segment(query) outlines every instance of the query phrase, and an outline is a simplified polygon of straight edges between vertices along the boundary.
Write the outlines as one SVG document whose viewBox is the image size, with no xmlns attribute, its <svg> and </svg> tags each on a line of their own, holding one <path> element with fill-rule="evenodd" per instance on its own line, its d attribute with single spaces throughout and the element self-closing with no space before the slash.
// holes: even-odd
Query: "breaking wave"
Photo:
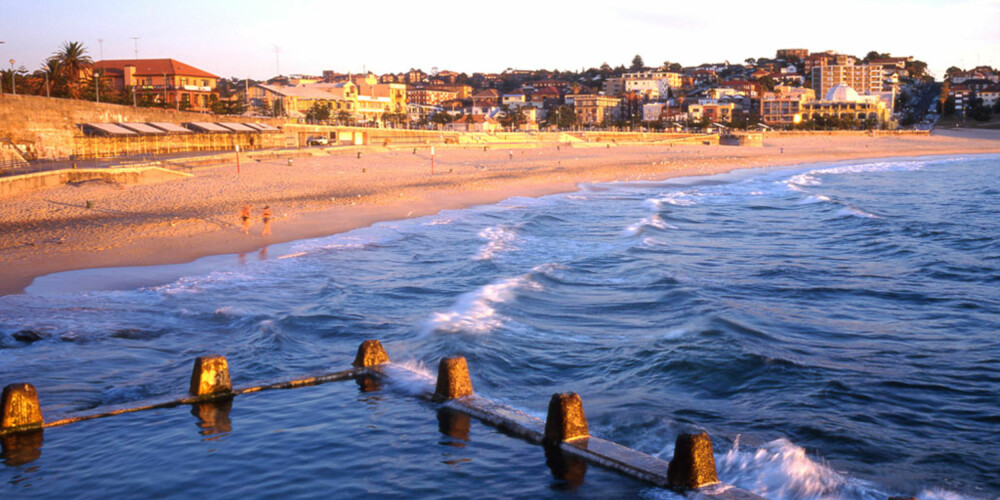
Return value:
<svg viewBox="0 0 1000 500">
<path fill-rule="evenodd" d="M 505 317 L 496 311 L 495 306 L 512 300 L 520 290 L 540 291 L 542 286 L 531 279 L 530 274 L 506 279 L 486 285 L 472 292 L 465 293 L 459 296 L 452 308 L 444 312 L 434 312 L 427 325 L 426 332 L 435 332 L 484 334 L 500 327 L 504 324 Z"/>
<path fill-rule="evenodd" d="M 500 226 L 485 228 L 479 232 L 478 237 L 488 240 L 486 244 L 480 248 L 474 258 L 476 260 L 489 260 L 494 258 L 498 254 L 517 249 L 516 244 L 518 240 L 518 235 L 512 228 Z"/>
</svg>

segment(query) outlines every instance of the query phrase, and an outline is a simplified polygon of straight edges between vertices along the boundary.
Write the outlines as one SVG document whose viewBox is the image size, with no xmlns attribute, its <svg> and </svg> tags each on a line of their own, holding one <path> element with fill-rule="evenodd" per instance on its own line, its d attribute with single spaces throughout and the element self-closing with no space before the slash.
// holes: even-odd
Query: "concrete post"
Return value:
<svg viewBox="0 0 1000 500">
<path fill-rule="evenodd" d="M 438 402 L 464 397 L 474 394 L 466 360 L 464 357 L 442 358 L 439 367 L 438 376 L 435 393 L 433 399 Z"/>
<path fill-rule="evenodd" d="M 717 476 L 711 440 L 705 431 L 698 434 L 680 434 L 676 441 L 673 459 L 669 462 L 668 473 L 668 484 L 671 488 L 679 490 L 695 489 L 700 487 L 718 483 L 719 481 Z"/>
<path fill-rule="evenodd" d="M 555 393 L 550 400 L 545 426 L 544 442 L 548 445 L 555 445 L 561 442 L 589 436 L 589 430 L 581 399 L 576 392 Z"/>
<path fill-rule="evenodd" d="M 221 395 L 231 393 L 232 387 L 226 357 L 217 356 L 202 356 L 195 359 L 190 386 L 190 394 L 194 396 L 201 396 L 217 394 Z"/>
<path fill-rule="evenodd" d="M 0 419 L 0 431 L 15 431 L 35 429 L 41 428 L 44 423 L 36 389 L 31 384 L 23 383 L 9 384 L 2 391 L 2 419 Z"/>
<path fill-rule="evenodd" d="M 391 362 L 379 340 L 365 340 L 359 347 L 354 361 L 352 365 L 356 368 L 363 368 Z"/>
</svg>

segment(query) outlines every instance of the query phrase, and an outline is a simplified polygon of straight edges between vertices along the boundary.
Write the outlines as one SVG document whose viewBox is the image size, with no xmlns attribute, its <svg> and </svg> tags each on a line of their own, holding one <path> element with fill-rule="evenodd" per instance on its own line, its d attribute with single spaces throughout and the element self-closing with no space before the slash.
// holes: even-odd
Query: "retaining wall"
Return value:
<svg viewBox="0 0 1000 500">
<path fill-rule="evenodd" d="M 170 170 L 154 166 L 137 167 L 106 169 L 67 169 L 35 173 L 6 177 L 0 177 L 0 198 L 8 197 L 28 192 L 57 186 L 72 182 L 82 182 L 92 180 L 102 180 L 115 183 L 132 185 L 137 184 L 148 184 L 188 178 L 191 174 Z"/>
<path fill-rule="evenodd" d="M 767 131 L 763 133 L 767 137 L 783 137 L 806 136 L 845 136 L 864 137 L 897 136 L 926 136 L 930 135 L 930 130 L 876 130 L 872 131 L 862 130 L 831 130 L 829 131 Z"/>
<path fill-rule="evenodd" d="M 74 154 L 77 138 L 80 134 L 77 124 L 92 122 L 164 122 L 179 123 L 197 121 L 219 122 L 248 121 L 243 117 L 185 112 L 168 109 L 135 107 L 70 99 L 23 95 L 1 94 L 0 99 L 0 138 L 9 138 L 11 142 L 27 151 L 30 159 L 64 158 Z M 252 121 L 280 125 L 284 120 L 254 117 Z"/>
</svg>

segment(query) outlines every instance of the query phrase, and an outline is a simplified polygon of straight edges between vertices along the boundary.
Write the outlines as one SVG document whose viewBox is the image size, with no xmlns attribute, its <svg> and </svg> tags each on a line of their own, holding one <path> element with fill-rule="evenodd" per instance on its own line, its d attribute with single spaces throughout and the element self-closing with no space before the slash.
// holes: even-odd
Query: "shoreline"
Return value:
<svg viewBox="0 0 1000 500">
<path fill-rule="evenodd" d="M 763 148 L 692 145 L 641 145 L 558 148 L 555 144 L 519 149 L 501 148 L 486 152 L 442 148 L 438 155 L 438 171 L 432 177 L 427 170 L 428 156 L 400 151 L 366 152 L 363 160 L 338 156 L 298 159 L 292 172 L 276 161 L 245 165 L 243 177 L 234 176 L 230 165 L 199 168 L 194 179 L 153 185 L 124 186 L 90 183 L 55 188 L 6 199 L 4 213 L 0 215 L 0 260 L 3 264 L 0 296 L 21 293 L 37 278 L 56 273 L 89 269 L 189 264 L 204 257 L 253 253 L 269 246 L 338 234 L 377 223 L 436 214 L 440 211 L 492 204 L 516 196 L 536 197 L 576 191 L 583 183 L 652 180 L 723 173 L 740 169 L 787 166 L 866 159 L 1000 153 L 1000 135 L 950 133 L 919 137 L 767 137 Z M 242 235 L 235 215 L 244 202 L 255 206 L 251 236 Z M 275 210 L 274 236 L 260 237 L 259 209 L 269 203 Z M 97 199 L 98 211 L 84 208 L 88 199 Z"/>
</svg>

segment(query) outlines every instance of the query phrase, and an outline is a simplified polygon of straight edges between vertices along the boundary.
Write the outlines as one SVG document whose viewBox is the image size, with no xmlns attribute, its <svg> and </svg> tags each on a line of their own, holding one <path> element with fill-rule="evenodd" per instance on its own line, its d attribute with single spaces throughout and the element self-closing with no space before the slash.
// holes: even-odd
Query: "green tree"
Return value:
<svg viewBox="0 0 1000 500">
<path fill-rule="evenodd" d="M 955 66 L 951 66 L 946 70 L 945 75 L 946 73 L 946 78 L 949 79 L 955 74 L 963 72 L 963 70 Z"/>
<path fill-rule="evenodd" d="M 923 79 L 926 75 L 927 63 L 923 62 L 925 61 L 916 60 L 906 62 L 905 67 L 911 77 L 917 79 Z"/>
<path fill-rule="evenodd" d="M 41 65 L 39 69 L 34 72 L 34 75 L 42 80 L 42 86 L 38 95 L 47 95 L 51 94 L 60 77 L 60 70 L 59 63 L 56 59 L 49 58 Z M 45 88 L 47 82 L 49 88 Z"/>
<path fill-rule="evenodd" d="M 546 123 L 551 126 L 555 126 L 561 129 L 565 129 L 573 127 L 577 122 L 577 116 L 572 106 L 566 105 L 561 105 L 549 111 L 546 118 Z"/>
<path fill-rule="evenodd" d="M 313 104 L 306 113 L 306 117 L 309 121 L 316 122 L 324 122 L 329 120 L 331 115 L 331 105 L 329 101 L 318 101 Z"/>
<path fill-rule="evenodd" d="M 520 108 L 512 109 L 505 107 L 504 106 L 502 115 L 499 119 L 500 124 L 511 130 L 515 130 L 527 121 L 527 120 L 523 112 Z"/>
<path fill-rule="evenodd" d="M 643 69 L 645 65 L 643 60 L 641 56 L 637 54 L 632 60 L 630 68 L 633 71 L 639 71 Z"/>
<path fill-rule="evenodd" d="M 80 42 L 64 42 L 60 49 L 49 58 L 56 61 L 65 86 L 66 95 L 74 98 L 79 97 L 81 91 L 80 86 L 81 80 L 84 72 L 92 68 L 93 64 L 91 57 L 87 55 L 87 48 Z"/>
<path fill-rule="evenodd" d="M 992 116 L 992 111 L 989 107 L 984 105 L 983 99 L 973 94 L 969 101 L 969 109 L 970 107 L 969 116 L 978 121 L 988 121 Z"/>
<path fill-rule="evenodd" d="M 664 61 L 661 67 L 663 70 L 673 72 L 681 72 L 682 68 L 681 64 L 674 62 Z"/>
<path fill-rule="evenodd" d="M 732 128 L 737 129 L 746 129 L 750 126 L 749 120 L 747 115 L 738 111 L 733 113 L 731 119 L 727 125 Z"/>
<path fill-rule="evenodd" d="M 443 111 L 436 113 L 432 116 L 430 122 L 438 124 L 445 124 L 453 122 L 455 118 L 447 112 Z"/>
<path fill-rule="evenodd" d="M 874 51 L 869 51 L 863 59 L 863 63 L 867 63 L 873 60 L 881 59 L 885 59 L 891 57 L 889 53 L 881 53 Z"/>
<path fill-rule="evenodd" d="M 758 83 L 767 91 L 773 91 L 777 83 L 772 77 L 768 76 L 764 76 L 758 79 Z"/>
<path fill-rule="evenodd" d="M 261 115 L 266 116 L 272 116 L 272 112 L 271 105 L 269 100 L 265 98 L 261 100 L 261 105 L 259 111 Z"/>
<path fill-rule="evenodd" d="M 25 81 L 25 77 L 27 76 L 27 69 L 23 66 L 4 70 L 0 70 L 0 85 L 5 85 L 7 88 L 20 94 L 26 94 L 30 93 Z"/>
<path fill-rule="evenodd" d="M 942 104 L 943 108 L 943 112 L 942 115 L 953 115 L 956 110 L 956 104 L 954 96 L 948 96 Z"/>
</svg>

